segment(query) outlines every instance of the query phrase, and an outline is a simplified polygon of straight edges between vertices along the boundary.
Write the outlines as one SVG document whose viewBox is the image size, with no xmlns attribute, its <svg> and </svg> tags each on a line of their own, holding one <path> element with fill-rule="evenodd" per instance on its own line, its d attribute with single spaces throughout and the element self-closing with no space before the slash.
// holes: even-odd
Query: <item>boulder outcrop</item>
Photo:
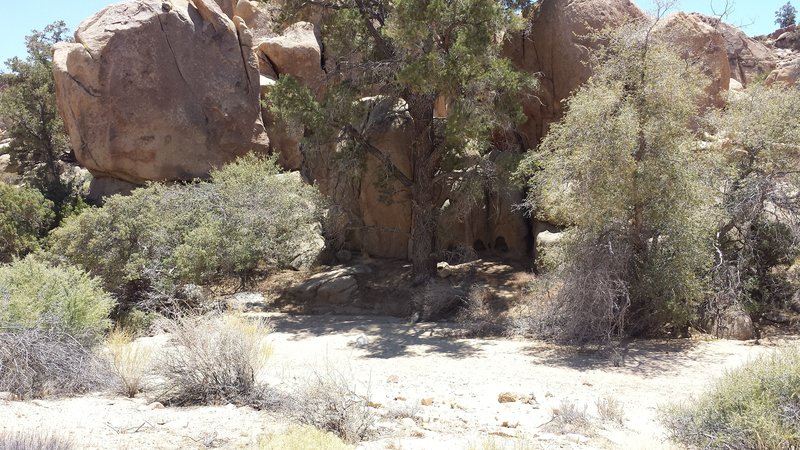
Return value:
<svg viewBox="0 0 800 450">
<path fill-rule="evenodd" d="M 209 170 L 251 151 L 267 151 L 268 140 L 261 120 L 259 75 L 255 59 L 246 39 L 240 39 L 247 29 L 244 24 L 236 24 L 211 0 L 137 0 L 108 6 L 80 25 L 75 34 L 75 42 L 56 46 L 54 58 L 54 72 L 58 105 L 78 161 L 98 177 L 111 177 L 138 184 L 151 180 L 183 180 L 206 176 Z"/>
<path fill-rule="evenodd" d="M 543 0 L 530 16 L 531 25 L 527 31 L 511 36 L 504 50 L 504 55 L 513 61 L 518 69 L 534 74 L 539 74 L 540 88 L 535 97 L 525 101 L 524 108 L 527 118 L 521 129 L 527 139 L 526 146 L 534 147 L 547 131 L 549 124 L 559 120 L 563 112 L 562 101 L 590 77 L 591 71 L 586 62 L 591 44 L 586 35 L 594 29 L 618 25 L 633 19 L 645 19 L 645 13 L 629 0 Z"/>
<path fill-rule="evenodd" d="M 716 30 L 723 38 L 731 72 L 731 78 L 736 80 L 744 86 L 763 78 L 775 68 L 777 60 L 772 51 L 762 43 L 749 37 L 745 33 L 735 26 L 723 22 L 718 18 L 695 13 L 689 15 L 701 20 Z"/>
</svg>

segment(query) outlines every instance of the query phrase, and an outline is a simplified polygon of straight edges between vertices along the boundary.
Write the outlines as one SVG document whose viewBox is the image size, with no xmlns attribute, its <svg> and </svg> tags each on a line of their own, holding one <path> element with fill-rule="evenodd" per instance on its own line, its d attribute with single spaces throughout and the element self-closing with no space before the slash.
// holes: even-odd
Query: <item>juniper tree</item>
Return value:
<svg viewBox="0 0 800 450">
<path fill-rule="evenodd" d="M 775 13 L 776 18 L 775 23 L 781 28 L 785 28 L 795 24 L 796 22 L 796 8 L 788 2 L 780 7 Z"/>
<path fill-rule="evenodd" d="M 415 281 L 422 282 L 435 272 L 435 235 L 438 207 L 434 193 L 459 168 L 459 159 L 471 152 L 482 153 L 490 148 L 492 132 L 512 125 L 522 117 L 518 99 L 521 93 L 534 87 L 531 78 L 514 70 L 509 61 L 499 56 L 504 36 L 524 26 L 518 13 L 521 3 L 490 0 L 288 0 L 283 8 L 285 16 L 309 4 L 325 10 L 322 32 L 328 90 L 319 98 L 286 76 L 270 92 L 271 109 L 284 119 L 294 118 L 302 123 L 311 139 L 333 136 L 351 141 L 354 156 L 360 153 L 385 165 L 387 174 L 410 191 L 412 200 L 411 259 Z M 373 96 L 397 100 L 404 114 L 410 115 L 413 143 L 410 152 L 413 170 L 408 174 L 394 166 L 388 156 L 369 142 L 355 124 L 364 113 L 362 98 Z M 447 101 L 447 119 L 434 118 L 434 109 L 437 99 Z"/>
</svg>

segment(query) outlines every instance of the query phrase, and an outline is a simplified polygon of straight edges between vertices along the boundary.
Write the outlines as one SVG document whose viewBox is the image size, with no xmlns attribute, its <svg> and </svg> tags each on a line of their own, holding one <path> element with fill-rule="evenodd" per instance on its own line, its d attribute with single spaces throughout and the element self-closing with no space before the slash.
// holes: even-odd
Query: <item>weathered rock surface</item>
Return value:
<svg viewBox="0 0 800 450">
<path fill-rule="evenodd" d="M 765 81 L 766 84 L 770 84 L 781 83 L 789 85 L 796 85 L 800 79 L 800 55 L 796 55 L 793 59 L 788 59 L 779 63 L 777 68 L 768 75 Z"/>
<path fill-rule="evenodd" d="M 731 77 L 731 70 L 726 49 L 726 43 L 721 33 L 704 21 L 701 15 L 679 12 L 668 17 L 658 24 L 655 32 L 667 41 L 673 43 L 676 51 L 681 52 L 684 58 L 697 63 L 710 82 L 706 88 L 707 102 L 704 106 L 721 106 L 724 101 L 722 92 L 728 90 Z"/>
<path fill-rule="evenodd" d="M 775 68 L 777 60 L 771 49 L 762 43 L 748 36 L 738 28 L 719 20 L 720 18 L 694 13 L 689 15 L 701 20 L 716 30 L 723 37 L 731 71 L 731 78 L 736 80 L 744 86 L 763 78 Z"/>
<path fill-rule="evenodd" d="M 206 176 L 208 171 L 250 151 L 266 151 L 268 142 L 260 115 L 258 71 L 251 47 L 244 45 L 250 38 L 239 39 L 247 27 L 236 24 L 211 0 L 174 0 L 167 2 L 156 0 L 136 0 L 109 6 L 81 24 L 75 34 L 76 44 L 59 44 L 55 49 L 54 70 L 58 105 L 78 160 L 95 175 L 118 178 L 133 183 L 141 183 L 147 180 L 181 180 Z"/>
<path fill-rule="evenodd" d="M 755 328 L 752 319 L 742 308 L 735 306 L 731 306 L 706 317 L 705 322 L 706 331 L 719 338 L 727 339 L 746 340 L 753 339 L 756 335 Z"/>
<path fill-rule="evenodd" d="M 503 53 L 512 60 L 518 68 L 529 73 L 540 73 L 540 89 L 534 98 L 525 101 L 524 108 L 528 120 L 520 127 L 527 138 L 528 147 L 536 145 L 546 132 L 549 124 L 559 120 L 563 112 L 562 101 L 590 77 L 591 72 L 585 62 L 589 53 L 589 39 L 584 37 L 593 29 L 619 25 L 630 19 L 645 19 L 645 13 L 629 0 L 543 0 L 531 18 L 531 30 L 512 36 Z"/>
</svg>

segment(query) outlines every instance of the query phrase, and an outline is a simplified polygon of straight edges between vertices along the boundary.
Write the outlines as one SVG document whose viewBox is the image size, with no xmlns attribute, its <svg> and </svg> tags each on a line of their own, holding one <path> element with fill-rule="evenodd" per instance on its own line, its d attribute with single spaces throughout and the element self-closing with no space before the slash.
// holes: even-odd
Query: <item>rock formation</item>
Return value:
<svg viewBox="0 0 800 450">
<path fill-rule="evenodd" d="M 206 176 L 210 168 L 221 165 L 250 151 L 266 151 L 268 142 L 260 115 L 259 92 L 259 76 L 252 50 L 240 36 L 246 28 L 236 26 L 211 0 L 187 0 L 136 0 L 107 7 L 81 24 L 75 34 L 75 43 L 61 44 L 55 49 L 54 70 L 58 105 L 78 160 L 96 176 L 115 178 L 138 184 L 151 180 L 182 180 Z"/>
<path fill-rule="evenodd" d="M 592 73 L 586 63 L 591 43 L 586 36 L 593 29 L 619 25 L 629 20 L 645 18 L 645 14 L 629 0 L 543 0 L 532 14 L 529 30 L 511 37 L 504 51 L 505 56 L 511 59 L 519 69 L 531 73 L 540 74 L 540 89 L 533 98 L 525 102 L 524 107 L 528 119 L 520 128 L 526 138 L 527 147 L 534 147 L 547 131 L 549 124 L 559 120 L 563 112 L 562 101 L 587 80 Z"/>
<path fill-rule="evenodd" d="M 775 68 L 777 60 L 771 49 L 762 43 L 748 36 L 736 27 L 721 21 L 719 18 L 694 13 L 689 15 L 704 22 L 716 30 L 722 37 L 724 41 L 731 73 L 731 78 L 745 86 L 763 78 Z"/>
</svg>

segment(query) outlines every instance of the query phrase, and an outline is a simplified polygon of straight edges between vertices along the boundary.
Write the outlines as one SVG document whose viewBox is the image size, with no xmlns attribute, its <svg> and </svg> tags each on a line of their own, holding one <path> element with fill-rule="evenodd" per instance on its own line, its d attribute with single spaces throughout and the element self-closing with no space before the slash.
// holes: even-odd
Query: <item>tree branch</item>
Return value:
<svg viewBox="0 0 800 450">
<path fill-rule="evenodd" d="M 404 186 L 408 188 L 412 187 L 413 181 L 400 170 L 397 166 L 392 163 L 391 159 L 387 156 L 379 149 L 370 143 L 351 125 L 347 125 L 344 130 L 346 134 L 365 149 L 369 153 L 375 157 L 386 166 L 392 176 Z"/>
</svg>

